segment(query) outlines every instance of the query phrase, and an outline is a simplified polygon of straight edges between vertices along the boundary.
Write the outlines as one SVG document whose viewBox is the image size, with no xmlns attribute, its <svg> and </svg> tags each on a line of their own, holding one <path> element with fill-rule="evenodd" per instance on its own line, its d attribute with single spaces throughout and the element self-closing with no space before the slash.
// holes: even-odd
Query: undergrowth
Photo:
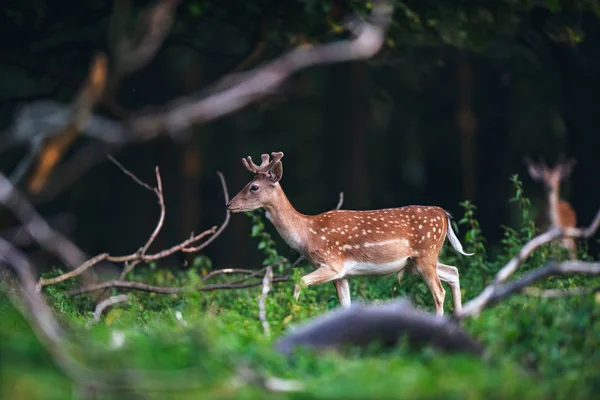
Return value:
<svg viewBox="0 0 600 400">
<path fill-rule="evenodd" d="M 339 306 L 333 285 L 319 285 L 304 289 L 298 303 L 293 300 L 293 282 L 276 284 L 265 301 L 272 337 L 265 337 L 258 316 L 260 287 L 233 291 L 193 292 L 175 295 L 163 295 L 137 292 L 129 294 L 130 302 L 108 310 L 99 324 L 85 327 L 92 317 L 93 304 L 88 297 L 67 297 L 64 292 L 76 283 L 69 281 L 45 289 L 45 294 L 61 320 L 70 326 L 82 347 L 76 356 L 88 365 L 104 370 L 131 368 L 160 372 L 181 390 L 140 392 L 117 390 L 101 398 L 191 399 L 226 398 L 281 398 L 380 399 L 403 398 L 436 399 L 491 398 L 495 399 L 590 398 L 600 390 L 600 298 L 594 294 L 551 299 L 516 295 L 464 323 L 465 328 L 485 345 L 490 354 L 490 360 L 485 362 L 463 355 L 448 356 L 430 348 L 410 349 L 403 344 L 391 351 L 377 350 L 315 353 L 304 350 L 288 361 L 272 350 L 272 342 L 294 325 Z M 56 367 L 27 324 L 4 297 L 0 294 L 0 370 L 1 376 L 0 399 L 67 399 L 73 397 L 73 386 Z M 518 226 L 505 227 L 501 254 L 491 260 L 486 251 L 486 242 L 476 217 L 476 206 L 469 202 L 461 203 L 465 214 L 452 224 L 468 252 L 476 252 L 472 257 L 460 256 L 446 244 L 441 262 L 457 266 L 460 272 L 463 302 L 477 295 L 496 273 L 534 234 L 530 205 L 517 176 L 512 176 L 516 194 L 511 200 L 522 216 Z M 400 286 L 394 277 L 350 279 L 351 298 L 375 301 L 406 296 L 419 307 L 433 311 L 432 295 L 418 276 L 406 276 Z M 129 278 L 157 285 L 199 285 L 202 277 L 213 268 L 212 261 L 201 255 L 187 268 L 176 271 L 141 265 Z M 255 385 L 236 385 L 234 380 L 241 365 L 263 374 L 298 380 L 307 385 L 303 391 L 295 393 L 271 393 Z M 277 263 L 276 272 L 289 271 L 289 262 L 276 246 L 260 214 L 252 213 L 253 228 L 251 233 L 267 264 Z M 565 259 L 568 253 L 554 245 L 537 250 L 516 275 L 540 266 L 552 259 Z M 600 284 L 599 278 L 568 277 L 551 279 L 539 284 L 541 288 L 595 287 Z M 306 263 L 293 270 L 295 280 L 311 269 Z M 451 297 L 447 289 L 445 312 L 452 312 Z M 582 258 L 589 258 L 583 245 L 580 250 Z"/>
</svg>

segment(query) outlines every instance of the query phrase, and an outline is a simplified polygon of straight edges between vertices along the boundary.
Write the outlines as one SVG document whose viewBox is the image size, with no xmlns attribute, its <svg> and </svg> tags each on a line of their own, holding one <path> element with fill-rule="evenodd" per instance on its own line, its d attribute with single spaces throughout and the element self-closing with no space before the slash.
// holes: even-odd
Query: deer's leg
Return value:
<svg viewBox="0 0 600 400">
<path fill-rule="evenodd" d="M 349 283 L 347 278 L 338 279 L 333 281 L 336 289 L 341 306 L 348 309 L 351 305 L 351 300 L 349 288 Z"/>
<path fill-rule="evenodd" d="M 438 276 L 440 280 L 446 282 L 450 285 L 452 293 L 453 298 L 454 310 L 455 313 L 461 311 L 462 307 L 460 285 L 459 277 L 459 273 L 456 267 L 443 264 L 437 262 L 437 270 Z"/>
<path fill-rule="evenodd" d="M 445 295 L 445 290 L 442 285 L 439 278 L 437 268 L 437 259 L 432 257 L 427 257 L 425 258 L 419 258 L 414 260 L 416 265 L 416 270 L 423 278 L 432 294 L 436 311 L 436 315 L 441 316 L 444 314 L 443 307 Z"/>
<path fill-rule="evenodd" d="M 324 283 L 338 278 L 339 273 L 327 266 L 322 266 L 317 269 L 311 273 L 306 275 L 302 277 L 301 285 L 296 285 L 294 291 L 294 297 L 296 301 L 299 299 L 301 287 Z"/>
</svg>

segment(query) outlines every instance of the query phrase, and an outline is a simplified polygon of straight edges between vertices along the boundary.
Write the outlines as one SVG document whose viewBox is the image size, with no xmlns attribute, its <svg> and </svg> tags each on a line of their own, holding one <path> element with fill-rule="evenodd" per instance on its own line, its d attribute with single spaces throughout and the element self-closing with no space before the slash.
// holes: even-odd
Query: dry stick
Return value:
<svg viewBox="0 0 600 400">
<path fill-rule="evenodd" d="M 520 293 L 522 290 L 536 282 L 552 276 L 560 276 L 576 274 L 589 275 L 600 275 L 600 263 L 594 263 L 578 261 L 568 261 L 559 263 L 552 262 L 543 267 L 531 271 L 525 274 L 516 281 L 502 285 L 496 285 L 492 287 L 492 290 L 485 304 L 487 306 L 493 305 L 497 303 L 501 300 L 513 294 Z"/>
<path fill-rule="evenodd" d="M 21 302 L 9 294 L 8 298 L 15 305 L 15 309 L 30 321 L 34 333 L 46 350 L 50 354 L 57 365 L 70 379 L 83 387 L 91 387 L 108 391 L 121 389 L 158 390 L 184 390 L 198 387 L 199 383 L 196 378 L 200 372 L 197 368 L 188 368 L 172 372 L 162 371 L 157 373 L 128 369 L 123 369 L 108 371 L 93 369 L 84 364 L 70 354 L 67 332 L 62 329 L 50 308 L 40 294 L 35 288 L 34 269 L 27 258 L 9 242 L 0 237 L 0 264 L 5 265 L 11 270 L 18 279 L 21 285 L 25 308 L 21 307 Z"/>
<path fill-rule="evenodd" d="M 85 262 L 88 257 L 76 246 L 69 240 L 60 233 L 51 228 L 47 223 L 36 211 L 30 203 L 12 184 L 1 172 L 0 174 L 0 203 L 4 204 L 21 222 L 23 227 L 33 239 L 37 242 L 47 251 L 56 255 L 71 269 L 73 269 Z"/>
<path fill-rule="evenodd" d="M 138 282 L 113 280 L 104 282 L 88 285 L 66 291 L 66 295 L 74 296 L 102 289 L 111 288 L 119 288 L 137 290 L 148 292 L 164 294 L 175 294 L 185 292 L 223 290 L 231 290 L 242 289 L 259 286 L 263 283 L 261 282 L 254 282 L 242 284 L 215 284 L 189 288 L 185 287 L 168 287 L 154 286 Z M 277 283 L 289 281 L 290 277 L 284 276 L 273 278 L 272 282 Z"/>
<path fill-rule="evenodd" d="M 202 244 L 196 247 L 187 248 L 187 247 L 182 249 L 182 252 L 196 252 L 205 248 L 221 234 L 229 222 L 231 213 L 226 206 L 226 212 L 225 219 L 220 227 L 215 233 L 215 234 Z M 225 204 L 229 203 L 229 195 L 225 180 L 223 174 L 219 171 L 217 171 L 217 175 L 219 176 L 221 183 L 224 196 Z"/>
<path fill-rule="evenodd" d="M 122 294 L 120 295 L 112 296 L 98 303 L 94 312 L 94 316 L 90 323 L 91 324 L 97 323 L 100 320 L 101 316 L 105 309 L 116 304 L 128 301 L 129 297 L 126 295 Z"/>
<path fill-rule="evenodd" d="M 101 125 L 97 116 L 92 116 L 86 130 L 81 133 L 117 147 L 133 141 L 147 141 L 163 134 L 176 134 L 195 124 L 208 122 L 222 117 L 245 107 L 267 96 L 293 75 L 309 67 L 371 58 L 382 48 L 385 38 L 385 33 L 391 20 L 393 8 L 389 1 L 379 0 L 372 3 L 371 22 L 358 22 L 353 39 L 311 46 L 298 47 L 245 73 L 243 77 L 224 87 L 218 83 L 206 93 L 198 93 L 172 101 L 158 108 L 151 108 L 124 121 L 102 119 L 113 126 L 108 129 Z M 30 142 L 36 137 L 49 137 L 54 131 L 33 128 L 51 125 L 56 119 L 56 112 L 47 112 L 43 102 L 27 104 L 28 113 L 19 113 L 9 133 L 5 135 L 7 141 L 14 141 L 19 143 Z M 170 25 L 172 14 L 167 5 L 153 15 L 148 31 L 155 33 L 154 29 L 166 31 Z M 140 40 L 139 43 L 154 43 L 154 47 L 143 45 L 145 49 L 157 48 L 166 35 L 160 33 L 148 41 Z M 81 173 L 94 164 L 86 163 L 78 168 L 69 169 Z M 163 26 L 151 24 L 162 18 L 168 23 Z M 147 52 L 134 49 L 133 54 L 155 54 L 155 51 Z M 52 191 L 54 196 L 66 187 L 64 185 Z"/>
<path fill-rule="evenodd" d="M 45 286 L 59 283 L 77 276 L 84 272 L 91 267 L 102 261 L 108 261 L 116 263 L 125 263 L 129 262 L 134 263 L 155 261 L 171 255 L 179 251 L 191 252 L 192 250 L 197 251 L 204 248 L 223 232 L 230 219 L 230 212 L 227 210 L 225 220 L 218 230 L 216 226 L 197 235 L 193 235 L 188 239 L 178 244 L 154 254 L 146 254 L 142 251 L 146 246 L 142 247 L 138 252 L 129 255 L 121 256 L 112 256 L 107 253 L 100 254 L 84 262 L 77 268 L 69 272 L 54 278 L 45 279 L 41 278 L 37 285 L 38 290 Z M 116 162 L 119 167 L 138 184 L 156 193 L 162 193 L 162 182 L 159 185 L 160 190 L 153 188 L 140 180 L 132 173 Z M 226 203 L 230 200 L 223 175 L 219 171 L 218 173 L 224 192 Z M 213 236 L 197 247 L 189 247 L 208 235 Z M 164 207 L 164 201 L 158 200 L 161 205 L 161 213 L 164 221 L 164 215 L 162 212 L 162 207 Z M 153 234 L 157 232 L 162 224 L 158 223 Z M 157 177 L 161 176 L 156 169 Z M 123 280 L 122 278 L 117 280 Z"/>
<path fill-rule="evenodd" d="M 530 296 L 545 298 L 557 298 L 574 296 L 590 294 L 595 293 L 600 291 L 600 287 L 578 287 L 559 289 L 542 289 L 527 287 L 522 290 L 522 294 Z"/>
<path fill-rule="evenodd" d="M 265 336 L 270 337 L 270 326 L 267 320 L 266 311 L 266 299 L 269 292 L 271 288 L 271 284 L 273 277 L 272 266 L 267 266 L 265 274 L 262 283 L 263 286 L 261 295 L 258 300 L 259 310 L 259 318 L 262 324 Z"/>
<path fill-rule="evenodd" d="M 468 316 L 477 316 L 488 304 L 494 295 L 497 288 L 512 275 L 525 260 L 538 248 L 557 239 L 564 237 L 573 237 L 588 238 L 594 235 L 600 225 L 600 209 L 591 224 L 586 228 L 565 228 L 555 227 L 546 232 L 535 237 L 528 242 L 519 250 L 518 254 L 509 261 L 496 275 L 493 282 L 488 286 L 476 297 L 465 304 L 462 310 L 455 314 L 455 318 L 462 319 Z"/>
<path fill-rule="evenodd" d="M 205 281 L 215 276 L 223 274 L 253 274 L 257 271 L 253 270 L 243 269 L 230 268 L 226 268 L 224 269 L 216 270 L 212 271 L 203 277 L 202 276 L 202 281 Z"/>
</svg>

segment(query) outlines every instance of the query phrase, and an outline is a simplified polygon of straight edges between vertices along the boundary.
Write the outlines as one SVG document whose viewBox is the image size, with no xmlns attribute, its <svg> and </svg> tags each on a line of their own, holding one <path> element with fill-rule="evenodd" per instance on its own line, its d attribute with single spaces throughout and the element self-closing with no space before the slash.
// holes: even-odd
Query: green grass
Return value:
<svg viewBox="0 0 600 400">
<path fill-rule="evenodd" d="M 99 323 L 88 329 L 85 324 L 91 319 L 92 303 L 85 297 L 67 298 L 62 291 L 75 284 L 70 281 L 46 289 L 45 293 L 57 316 L 70 327 L 78 341 L 75 353 L 79 360 L 100 370 L 134 368 L 155 373 L 181 390 L 143 390 L 106 392 L 98 398 L 193 399 L 277 399 L 282 398 L 373 399 L 501 399 L 592 398 L 600 389 L 600 298 L 592 294 L 558 299 L 545 299 L 516 295 L 496 307 L 488 309 L 478 318 L 465 320 L 464 327 L 489 348 L 491 358 L 489 363 L 464 355 L 445 355 L 431 348 L 409 348 L 404 344 L 388 352 L 375 348 L 359 351 L 314 353 L 304 350 L 288 361 L 272 351 L 272 342 L 293 325 L 338 306 L 334 285 L 321 285 L 305 289 L 297 303 L 292 299 L 293 282 L 277 284 L 267 298 L 267 313 L 272 332 L 271 338 L 265 338 L 258 316 L 260 287 L 233 291 L 200 292 L 177 295 L 158 295 L 138 292 L 130 294 L 130 302 L 110 309 Z M 26 323 L 4 296 L 0 294 L 0 399 L 73 399 L 74 388 L 39 343 Z M 502 252 L 491 260 L 486 259 L 486 244 L 476 219 L 476 207 L 464 202 L 465 216 L 457 221 L 467 251 L 477 250 L 474 257 L 457 257 L 452 249 L 444 251 L 443 261 L 459 267 L 464 302 L 478 294 L 495 273 L 532 234 L 528 206 L 515 176 L 517 194 L 513 201 L 523 217 L 521 226 L 507 228 Z M 350 280 L 353 299 L 386 300 L 406 295 L 419 307 L 433 311 L 431 295 L 420 278 L 407 275 L 400 287 L 394 277 Z M 167 285 L 194 285 L 211 265 L 209 260 L 200 257 L 189 269 L 175 272 L 141 265 L 130 278 L 149 283 Z M 243 364 L 261 374 L 299 380 L 306 385 L 305 390 L 295 393 L 270 393 L 256 385 L 235 386 L 236 369 Z M 270 263 L 281 259 L 261 219 L 255 214 L 252 235 Z M 538 267 L 551 258 L 563 259 L 567 252 L 546 246 L 537 252 L 518 273 Z M 600 278 L 569 277 L 542 282 L 539 287 L 599 286 Z M 112 345 L 114 334 L 126 337 L 121 347 Z M 447 289 L 446 312 L 452 311 L 451 295 Z M 179 311 L 185 323 L 176 318 Z M 296 278 L 303 272 L 296 270 Z"/>
</svg>

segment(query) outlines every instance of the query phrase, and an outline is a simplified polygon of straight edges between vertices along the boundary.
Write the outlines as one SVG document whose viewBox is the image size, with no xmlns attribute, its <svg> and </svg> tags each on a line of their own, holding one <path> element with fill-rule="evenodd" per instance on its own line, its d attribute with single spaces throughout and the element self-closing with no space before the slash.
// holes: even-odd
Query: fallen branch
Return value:
<svg viewBox="0 0 600 400">
<path fill-rule="evenodd" d="M 295 328 L 277 340 L 274 345 L 277 351 L 287 356 L 291 356 L 297 347 L 304 347 L 320 351 L 331 349 L 339 350 L 346 346 L 366 347 L 377 343 L 385 347 L 395 346 L 401 338 L 406 337 L 411 344 L 422 345 L 431 345 L 447 352 L 463 352 L 483 356 L 483 347 L 456 323 L 448 319 L 417 309 L 406 298 L 381 304 L 369 304 L 353 303 L 350 308 L 340 308 L 327 314 L 319 316 Z"/>
<path fill-rule="evenodd" d="M 121 146 L 132 142 L 147 141 L 164 134 L 176 135 L 187 130 L 193 125 L 217 119 L 241 109 L 272 93 L 294 74 L 313 66 L 371 58 L 379 51 L 385 41 L 385 32 L 390 23 L 393 9 L 388 0 L 373 1 L 371 22 L 357 20 L 350 30 L 355 34 L 353 39 L 311 46 L 301 46 L 263 65 L 237 75 L 233 78 L 227 76 L 207 90 L 174 100 L 159 108 L 150 108 L 136 115 L 130 115 L 123 122 L 91 115 L 80 134 L 99 140 L 104 143 Z M 143 66 L 152 58 L 168 32 L 178 0 L 165 0 L 157 3 L 146 12 L 147 17 L 141 19 L 137 31 L 142 33 L 139 40 L 124 38 L 121 43 L 113 44 L 117 68 L 107 85 L 109 94 L 102 101 L 112 106 L 113 81 L 119 81 L 120 76 Z M 43 100 L 24 105 L 17 114 L 13 125 L 3 139 L 12 143 L 29 144 L 36 138 L 44 140 L 68 125 L 69 115 L 64 104 Z"/>
<path fill-rule="evenodd" d="M 66 291 L 67 296 L 74 296 L 102 289 L 111 288 L 118 288 L 129 289 L 162 294 L 174 294 L 186 292 L 200 291 L 229 290 L 243 289 L 253 287 L 260 286 L 263 282 L 255 282 L 240 284 L 215 284 L 196 287 L 168 287 L 154 286 L 138 282 L 113 280 L 104 282 L 88 285 Z M 289 281 L 290 277 L 285 276 L 283 277 L 277 277 L 273 278 L 272 282 L 277 283 Z"/>
<path fill-rule="evenodd" d="M 116 304 L 125 302 L 129 300 L 129 296 L 122 294 L 110 297 L 98 303 L 94 312 L 94 316 L 90 323 L 93 324 L 99 322 L 101 316 L 105 309 Z"/>
<path fill-rule="evenodd" d="M 59 257 L 66 265 L 69 269 L 74 269 L 84 263 L 88 257 L 75 245 L 60 233 L 51 228 L 48 224 L 37 212 L 29 202 L 13 185 L 1 172 L 0 174 L 0 203 L 7 207 L 15 215 L 29 235 L 47 251 Z M 82 277 L 85 283 L 90 283 L 96 281 L 92 274 L 87 274 Z"/>
<path fill-rule="evenodd" d="M 561 276 L 577 274 L 586 275 L 600 275 L 600 263 L 592 263 L 580 261 L 568 261 L 560 263 L 551 263 L 543 267 L 536 269 L 525 274 L 517 281 L 501 285 L 492 286 L 490 290 L 490 294 L 485 304 L 486 306 L 490 306 L 496 304 L 501 300 L 517 293 L 521 293 L 524 289 L 539 281 L 552 276 Z"/>
<path fill-rule="evenodd" d="M 578 287 L 559 289 L 541 289 L 529 287 L 525 287 L 521 292 L 526 295 L 535 297 L 546 298 L 557 298 L 574 296 L 585 295 L 600 292 L 600 287 Z"/>
<path fill-rule="evenodd" d="M 273 280 L 273 275 L 272 266 L 267 266 L 265 274 L 262 283 L 262 290 L 261 295 L 258 300 L 259 310 L 259 319 L 262 324 L 265 336 L 270 337 L 270 327 L 269 323 L 267 319 L 266 310 L 266 299 L 269 292 L 271 288 L 271 284 Z"/>
<path fill-rule="evenodd" d="M 500 285 L 507 280 L 530 255 L 538 248 L 555 240 L 567 237 L 571 237 L 588 238 L 594 235 L 600 225 L 600 209 L 591 224 L 586 228 L 567 228 L 555 227 L 546 232 L 535 237 L 528 242 L 519 250 L 518 254 L 509 261 L 496 275 L 493 282 L 488 286 L 476 297 L 465 304 L 462 310 L 455 314 L 456 318 L 461 319 L 467 316 L 478 316 L 482 309 L 486 307 L 495 296 Z"/>
<path fill-rule="evenodd" d="M 160 232 L 164 223 L 166 213 L 166 209 L 162 189 L 162 183 L 158 167 L 156 167 L 155 171 L 157 182 L 157 187 L 153 187 L 143 182 L 114 159 L 112 161 L 126 174 L 133 179 L 136 183 L 152 192 L 157 196 L 160 209 L 160 216 L 157 225 L 146 243 L 136 252 L 128 255 L 120 256 L 112 256 L 107 253 L 100 254 L 82 263 L 76 268 L 66 273 L 56 277 L 47 279 L 41 278 L 38 283 L 38 290 L 45 286 L 56 284 L 75 277 L 102 261 L 107 261 L 115 263 L 126 263 L 125 267 L 116 281 L 122 281 L 129 272 L 138 264 L 142 262 L 150 262 L 165 258 L 179 251 L 185 252 L 198 251 L 204 248 L 223 232 L 229 221 L 230 217 L 229 211 L 226 212 L 226 217 L 219 229 L 215 226 L 196 235 L 192 234 L 188 239 L 167 249 L 158 252 L 153 254 L 147 254 L 148 249 Z M 223 176 L 219 171 L 218 175 L 221 181 L 224 192 L 225 201 L 228 202 L 229 198 L 225 181 Z M 205 237 L 211 235 L 209 239 L 197 246 L 190 248 Z"/>
</svg>

